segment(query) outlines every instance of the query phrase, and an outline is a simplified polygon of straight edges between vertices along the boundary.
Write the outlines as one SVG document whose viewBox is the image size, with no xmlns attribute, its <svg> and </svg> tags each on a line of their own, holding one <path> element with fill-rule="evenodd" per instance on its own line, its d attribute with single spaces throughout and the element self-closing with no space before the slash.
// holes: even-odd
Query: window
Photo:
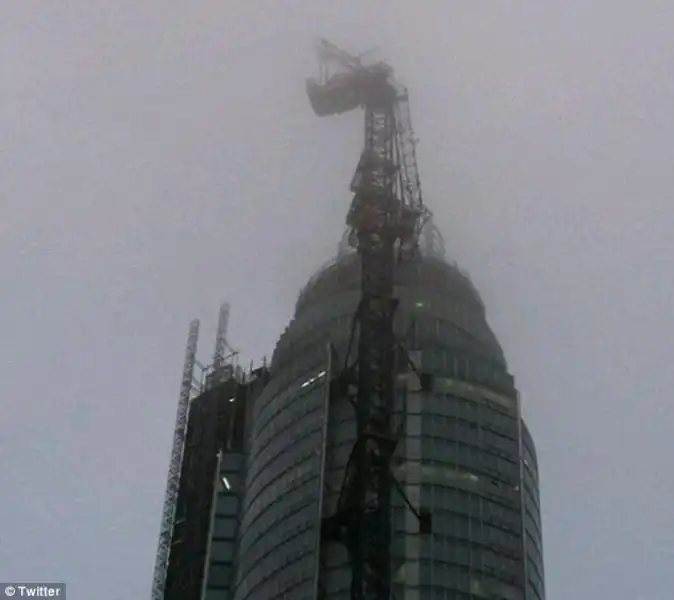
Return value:
<svg viewBox="0 0 674 600">
<path fill-rule="evenodd" d="M 231 566 L 225 565 L 211 564 L 208 575 L 208 587 L 216 587 L 220 588 L 229 586 L 231 582 L 232 571 Z"/>
<path fill-rule="evenodd" d="M 219 495 L 217 501 L 216 512 L 216 516 L 233 516 L 238 514 L 238 504 L 239 502 L 237 497 L 229 495 Z"/>
<path fill-rule="evenodd" d="M 244 465 L 244 459 L 243 455 L 239 454 L 231 454 L 227 453 L 222 455 L 221 462 L 221 471 L 239 471 L 243 469 Z"/>
<path fill-rule="evenodd" d="M 211 545 L 211 560 L 214 562 L 233 562 L 234 546 L 233 542 L 218 541 L 214 541 Z"/>
<path fill-rule="evenodd" d="M 232 518 L 216 518 L 214 523 L 213 534 L 214 539 L 233 539 L 236 531 L 236 520 Z"/>
</svg>

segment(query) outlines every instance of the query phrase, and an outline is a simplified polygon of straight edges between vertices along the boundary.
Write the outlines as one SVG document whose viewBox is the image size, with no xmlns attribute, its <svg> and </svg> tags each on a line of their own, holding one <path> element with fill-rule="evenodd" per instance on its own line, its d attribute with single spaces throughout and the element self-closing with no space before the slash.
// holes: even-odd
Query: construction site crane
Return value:
<svg viewBox="0 0 674 600">
<path fill-rule="evenodd" d="M 356 388 L 355 399 L 357 437 L 346 468 L 336 512 L 324 520 L 322 539 L 338 541 L 346 546 L 352 567 L 351 600 L 391 600 L 391 494 L 394 487 L 403 492 L 389 469 L 398 438 L 392 427 L 398 349 L 400 345 L 394 336 L 393 323 L 398 302 L 394 295 L 394 272 L 398 261 L 412 257 L 419 244 L 421 231 L 432 215 L 423 205 L 407 91 L 393 80 L 393 68 L 382 62 L 370 65 L 325 40 L 320 40 L 317 49 L 321 71 L 319 79 L 308 79 L 306 85 L 310 103 L 317 116 L 326 117 L 362 108 L 365 114 L 365 134 L 364 147 L 350 186 L 353 197 L 347 218 L 350 244 L 357 249 L 361 265 L 361 299 L 355 317 L 358 333 L 357 356 L 354 367 L 348 374 Z M 411 506 L 403 495 L 409 507 L 419 517 L 421 533 L 430 531 L 430 515 Z"/>
<path fill-rule="evenodd" d="M 181 382 L 180 393 L 173 436 L 168 474 L 161 521 L 158 545 L 155 562 L 151 592 L 151 600 L 164 600 L 167 572 L 176 511 L 176 506 L 180 483 L 180 475 L 186 435 L 189 405 L 194 386 L 194 372 L 200 323 L 195 318 L 190 324 L 182 377 Z"/>
</svg>

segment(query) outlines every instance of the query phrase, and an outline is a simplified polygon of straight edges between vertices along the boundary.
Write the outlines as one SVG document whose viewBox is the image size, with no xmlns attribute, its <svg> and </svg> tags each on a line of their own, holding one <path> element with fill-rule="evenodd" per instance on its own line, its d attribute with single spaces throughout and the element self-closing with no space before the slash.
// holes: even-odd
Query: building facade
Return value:
<svg viewBox="0 0 674 600">
<path fill-rule="evenodd" d="M 432 534 L 420 535 L 417 520 L 398 493 L 392 498 L 394 596 L 400 600 L 446 600 L 458 598 L 484 598 L 512 600 L 545 600 L 536 451 L 522 417 L 518 395 L 501 349 L 486 320 L 484 304 L 466 275 L 455 266 L 429 256 L 402 264 L 396 274 L 396 295 L 400 301 L 394 329 L 417 369 L 412 371 L 401 357 L 397 381 L 395 425 L 402 433 L 391 469 L 411 503 L 428 509 L 432 515 Z M 271 363 L 269 382 L 252 404 L 245 490 L 240 515 L 234 600 L 349 599 L 350 569 L 344 547 L 320 540 L 321 522 L 334 511 L 348 457 L 355 440 L 355 416 L 350 403 L 330 397 L 330 383 L 346 363 L 354 313 L 360 298 L 360 266 L 355 254 L 346 254 L 316 274 L 300 294 L 292 321 L 278 341 Z"/>
<path fill-rule="evenodd" d="M 206 390 L 190 402 L 177 501 L 164 592 L 164 600 L 222 600 L 231 597 L 245 465 L 246 434 L 250 403 L 266 382 L 266 374 L 257 372 L 263 377 L 244 377 L 231 370 L 228 375 L 207 382 Z"/>
</svg>

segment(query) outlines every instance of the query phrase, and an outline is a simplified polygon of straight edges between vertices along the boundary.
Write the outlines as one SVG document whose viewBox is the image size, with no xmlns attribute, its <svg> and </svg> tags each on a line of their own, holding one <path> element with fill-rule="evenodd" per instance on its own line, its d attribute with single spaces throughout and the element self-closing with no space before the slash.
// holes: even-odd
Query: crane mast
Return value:
<svg viewBox="0 0 674 600">
<path fill-rule="evenodd" d="M 391 600 L 391 494 L 394 487 L 401 490 L 390 470 L 391 459 L 397 445 L 397 437 L 392 428 L 392 414 L 394 409 L 397 342 L 393 329 L 397 301 L 394 294 L 394 272 L 397 260 L 413 252 L 417 245 L 421 229 L 429 213 L 422 203 L 406 90 L 392 82 L 392 68 L 382 63 L 367 67 L 357 58 L 322 40 L 318 48 L 323 74 L 323 80 L 308 79 L 307 92 L 314 111 L 318 116 L 335 115 L 363 107 L 365 115 L 365 133 L 364 148 L 351 183 L 352 201 L 347 218 L 350 243 L 356 247 L 361 263 L 361 300 L 355 316 L 358 326 L 358 353 L 353 381 L 356 385 L 355 401 L 357 437 L 348 462 L 335 514 L 327 519 L 326 536 L 342 543 L 347 547 L 352 569 L 351 600 Z M 326 74 L 331 62 L 338 65 L 339 71 L 332 75 Z"/>
<path fill-rule="evenodd" d="M 151 600 L 163 600 L 166 586 L 166 577 L 174 526 L 174 522 L 180 482 L 180 474 L 185 442 L 190 397 L 193 387 L 193 376 L 196 359 L 197 346 L 199 333 L 199 321 L 195 319 L 190 324 L 185 357 L 171 451 L 169 468 L 162 514 L 157 552 L 156 556 L 151 593 Z"/>
</svg>

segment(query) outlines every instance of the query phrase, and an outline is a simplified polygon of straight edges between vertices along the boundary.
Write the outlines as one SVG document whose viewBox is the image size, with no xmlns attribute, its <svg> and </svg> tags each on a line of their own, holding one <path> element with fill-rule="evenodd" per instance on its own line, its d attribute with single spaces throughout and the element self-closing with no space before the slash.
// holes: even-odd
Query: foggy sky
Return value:
<svg viewBox="0 0 674 600">
<path fill-rule="evenodd" d="M 209 359 L 220 300 L 231 301 L 230 339 L 246 361 L 268 355 L 290 317 L 299 287 L 335 250 L 349 202 L 348 186 L 361 144 L 360 115 L 316 119 L 305 96 L 304 78 L 316 72 L 311 42 L 320 35 L 356 52 L 376 47 L 409 88 L 425 197 L 444 233 L 450 255 L 471 273 L 516 378 L 540 457 L 547 600 L 666 600 L 674 587 L 674 425 L 672 360 L 674 277 L 674 83 L 673 2 L 612 0 L 488 1 L 196 1 L 4 0 L 0 5 L 0 361 L 3 430 L 0 436 L 0 580 L 66 580 L 72 599 L 120 600 L 148 598 L 186 336 L 190 318 L 202 319 L 199 358 Z"/>
</svg>

